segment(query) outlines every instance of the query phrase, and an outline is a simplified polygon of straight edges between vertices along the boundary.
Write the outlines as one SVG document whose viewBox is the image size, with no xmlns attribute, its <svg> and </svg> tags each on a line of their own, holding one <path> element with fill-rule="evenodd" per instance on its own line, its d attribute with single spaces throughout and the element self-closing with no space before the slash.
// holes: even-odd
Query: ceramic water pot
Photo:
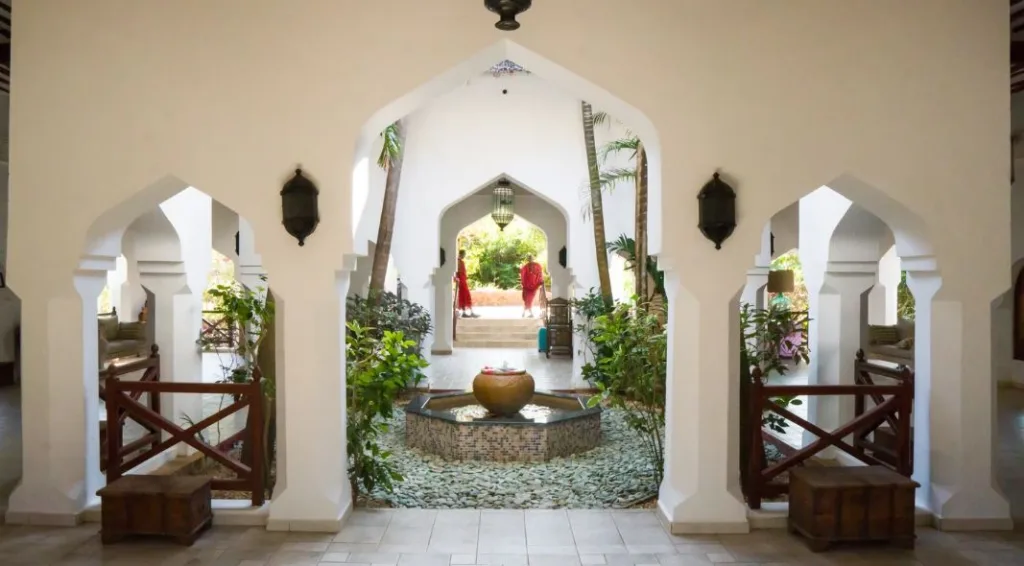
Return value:
<svg viewBox="0 0 1024 566">
<path fill-rule="evenodd" d="M 477 401 L 489 411 L 493 416 L 511 417 L 517 414 L 532 399 L 535 388 L 534 378 L 524 370 L 504 370 L 487 368 L 476 376 L 473 382 L 473 393 Z"/>
</svg>

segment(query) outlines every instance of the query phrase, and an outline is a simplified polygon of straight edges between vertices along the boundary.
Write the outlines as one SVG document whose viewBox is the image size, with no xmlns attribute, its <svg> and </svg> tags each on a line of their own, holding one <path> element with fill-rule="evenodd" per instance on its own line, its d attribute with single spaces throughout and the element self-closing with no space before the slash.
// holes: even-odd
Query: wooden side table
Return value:
<svg viewBox="0 0 1024 566">
<path fill-rule="evenodd" d="M 156 535 L 172 537 L 181 544 L 191 546 L 202 531 L 212 525 L 211 494 L 211 478 L 206 476 L 176 476 L 128 475 L 120 478 L 98 491 L 102 499 L 102 522 L 101 539 L 104 544 L 112 544 L 129 535 Z"/>
<path fill-rule="evenodd" d="M 888 541 L 902 547 L 913 548 L 915 538 L 915 489 L 919 486 L 916 482 L 884 466 L 860 466 L 856 467 L 801 467 L 790 470 L 789 501 L 789 529 L 807 538 L 810 549 L 818 553 L 836 542 Z"/>
</svg>

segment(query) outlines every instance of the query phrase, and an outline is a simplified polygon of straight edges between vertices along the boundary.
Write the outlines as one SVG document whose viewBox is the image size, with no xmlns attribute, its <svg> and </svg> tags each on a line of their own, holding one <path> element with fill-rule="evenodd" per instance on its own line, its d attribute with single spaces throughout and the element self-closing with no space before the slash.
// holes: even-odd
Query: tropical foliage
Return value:
<svg viewBox="0 0 1024 566">
<path fill-rule="evenodd" d="M 636 257 L 636 248 L 634 239 L 623 234 L 613 241 L 607 242 L 607 248 L 610 253 L 616 254 L 622 256 L 625 260 L 625 269 L 630 270 L 635 270 Z M 658 266 L 657 258 L 651 256 L 647 256 L 646 260 L 646 274 L 650 277 L 653 282 L 653 288 L 647 290 L 647 295 L 643 300 L 650 300 L 656 295 L 665 296 L 665 274 Z"/>
<path fill-rule="evenodd" d="M 900 319 L 914 320 L 916 315 L 916 303 L 913 295 L 911 292 L 907 282 L 907 273 L 902 271 L 900 281 L 897 288 L 897 314 Z"/>
<path fill-rule="evenodd" d="M 422 341 L 432 330 L 431 315 L 423 306 L 405 299 L 401 299 L 394 293 L 382 290 L 375 301 L 357 295 L 349 296 L 346 301 L 346 318 L 349 325 L 356 324 L 367 337 L 377 340 L 383 340 L 387 333 L 401 333 L 408 344 L 408 355 L 419 354 L 422 349 Z M 409 384 L 416 386 L 424 379 L 423 372 L 417 371 L 412 374 Z"/>
<path fill-rule="evenodd" d="M 628 426 L 636 435 L 657 477 L 652 489 L 656 490 L 660 484 L 664 473 L 664 445 L 667 344 L 666 334 L 653 305 L 622 304 L 618 305 L 608 313 L 597 316 L 593 323 L 593 340 L 602 353 L 594 362 L 607 380 L 596 383 L 599 393 L 588 401 L 591 406 L 603 402 L 625 413 Z"/>
<path fill-rule="evenodd" d="M 275 313 L 275 305 L 268 290 L 263 287 L 251 289 L 235 281 L 229 283 L 216 285 L 206 290 L 206 295 L 211 302 L 212 309 L 220 312 L 225 324 L 237 337 L 234 343 L 234 363 L 225 366 L 225 382 L 248 382 L 258 378 L 262 387 L 264 406 L 263 438 L 264 472 L 269 484 L 275 459 L 276 435 L 276 381 L 274 367 L 263 367 L 264 345 L 273 332 Z M 206 343 L 214 338 L 201 336 L 197 343 L 204 347 L 214 347 L 213 343 Z M 243 456 L 252 452 L 252 447 L 242 445 Z M 261 280 L 266 281 L 265 275 Z"/>
<path fill-rule="evenodd" d="M 529 256 L 533 256 L 537 262 L 546 268 L 547 244 L 545 235 L 539 228 L 517 218 L 502 231 L 498 230 L 489 216 L 469 226 L 460 233 L 461 247 L 467 251 L 465 262 L 471 287 L 476 288 L 490 287 L 501 289 L 514 289 L 520 286 L 519 270 Z"/>
<path fill-rule="evenodd" d="M 611 314 L 615 308 L 614 304 L 609 306 L 595 288 L 591 288 L 587 294 L 581 297 L 571 300 L 571 310 L 577 317 L 578 322 L 574 328 L 574 333 L 582 337 L 583 350 L 578 353 L 589 361 L 582 366 L 582 378 L 596 385 L 609 383 L 609 377 L 604 371 L 599 360 L 611 357 L 614 353 L 611 348 L 611 343 L 597 341 L 600 333 L 597 322 L 600 317 Z"/>
<path fill-rule="evenodd" d="M 346 394 L 348 474 L 352 490 L 353 503 L 359 491 L 368 494 L 379 488 L 391 492 L 394 483 L 403 479 L 388 459 L 390 454 L 380 448 L 379 437 L 388 431 L 387 420 L 393 417 L 397 395 L 428 364 L 415 348 L 415 341 L 406 339 L 402 332 L 384 331 L 365 327 L 354 321 L 347 324 L 346 343 Z"/>
</svg>

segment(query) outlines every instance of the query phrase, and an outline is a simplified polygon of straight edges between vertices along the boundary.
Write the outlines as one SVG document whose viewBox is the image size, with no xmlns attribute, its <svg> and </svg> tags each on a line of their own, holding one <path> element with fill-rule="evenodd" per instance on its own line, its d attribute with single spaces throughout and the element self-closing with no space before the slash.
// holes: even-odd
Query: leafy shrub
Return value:
<svg viewBox="0 0 1024 566">
<path fill-rule="evenodd" d="M 897 312 L 899 319 L 911 320 L 915 320 L 916 310 L 916 304 L 915 299 L 909 288 L 907 281 L 907 275 L 905 271 L 902 271 L 900 281 L 897 288 Z"/>
<path fill-rule="evenodd" d="M 401 481 L 402 477 L 388 460 L 390 454 L 380 448 L 378 438 L 388 430 L 387 420 L 393 417 L 396 395 L 428 364 L 418 351 L 414 351 L 415 342 L 405 338 L 401 331 L 379 330 L 365 327 L 356 322 L 348 322 L 346 337 L 346 385 L 348 472 L 354 502 L 359 489 L 368 494 L 378 487 L 391 492 L 394 481 Z"/>
<path fill-rule="evenodd" d="M 608 383 L 608 378 L 598 362 L 613 355 L 611 343 L 597 341 L 600 332 L 597 323 L 598 318 L 612 313 L 614 309 L 607 306 L 602 297 L 596 289 L 591 288 L 585 296 L 570 301 L 571 311 L 580 321 L 574 326 L 574 333 L 584 338 L 582 347 L 587 350 L 578 352 L 582 355 L 588 352 L 590 361 L 581 368 L 583 378 L 596 385 Z"/>
<path fill-rule="evenodd" d="M 604 381 L 597 383 L 599 394 L 589 400 L 591 407 L 603 401 L 625 412 L 627 425 L 637 434 L 644 452 L 656 473 L 656 483 L 651 487 L 656 491 L 664 474 L 665 389 L 667 366 L 667 338 L 665 330 L 659 321 L 657 307 L 645 304 L 643 309 L 633 304 L 619 304 L 610 313 L 598 315 L 593 322 L 593 340 L 603 352 L 596 360 L 599 371 L 605 376 Z"/>
<path fill-rule="evenodd" d="M 499 231 L 488 217 L 479 222 L 474 223 L 460 234 L 461 247 L 467 251 L 466 264 L 471 286 L 475 288 L 486 287 L 495 287 L 501 289 L 514 289 L 520 287 L 519 270 L 529 256 L 533 255 L 540 264 L 545 264 L 542 252 L 546 249 L 546 238 L 540 229 L 517 219 L 503 231 Z"/>
</svg>

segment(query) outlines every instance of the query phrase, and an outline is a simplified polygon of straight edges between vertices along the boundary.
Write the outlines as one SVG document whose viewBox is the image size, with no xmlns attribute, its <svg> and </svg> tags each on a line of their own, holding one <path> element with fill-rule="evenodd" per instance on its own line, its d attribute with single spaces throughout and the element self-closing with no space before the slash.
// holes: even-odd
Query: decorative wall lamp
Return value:
<svg viewBox="0 0 1024 566">
<path fill-rule="evenodd" d="M 513 31 L 519 28 L 520 24 L 516 20 L 516 16 L 524 12 L 530 8 L 532 4 L 532 0 L 484 0 L 485 7 L 490 11 L 499 15 L 500 20 L 494 24 L 496 28 L 503 31 Z"/>
<path fill-rule="evenodd" d="M 562 246 L 558 253 L 558 261 L 559 265 L 563 268 L 567 268 L 567 250 L 566 246 Z"/>
<path fill-rule="evenodd" d="M 439 248 L 439 266 L 442 267 L 445 265 L 446 261 L 446 253 L 445 249 L 443 247 Z"/>
<path fill-rule="evenodd" d="M 501 231 L 514 219 L 514 192 L 509 182 L 506 178 L 502 177 L 498 181 L 493 191 L 493 205 L 491 217 L 499 227 Z"/>
<path fill-rule="evenodd" d="M 698 195 L 699 205 L 699 222 L 698 226 L 703 235 L 715 244 L 715 249 L 721 249 L 721 245 L 733 232 L 736 226 L 736 212 L 735 205 L 736 195 L 733 188 L 719 178 L 719 173 L 715 172 L 711 181 L 705 184 Z"/>
<path fill-rule="evenodd" d="M 305 241 L 315 230 L 319 222 L 318 205 L 318 190 L 314 183 L 303 175 L 301 168 L 297 168 L 293 177 L 285 183 L 280 193 L 282 200 L 282 222 L 287 232 L 298 240 L 299 246 L 303 246 Z"/>
</svg>

